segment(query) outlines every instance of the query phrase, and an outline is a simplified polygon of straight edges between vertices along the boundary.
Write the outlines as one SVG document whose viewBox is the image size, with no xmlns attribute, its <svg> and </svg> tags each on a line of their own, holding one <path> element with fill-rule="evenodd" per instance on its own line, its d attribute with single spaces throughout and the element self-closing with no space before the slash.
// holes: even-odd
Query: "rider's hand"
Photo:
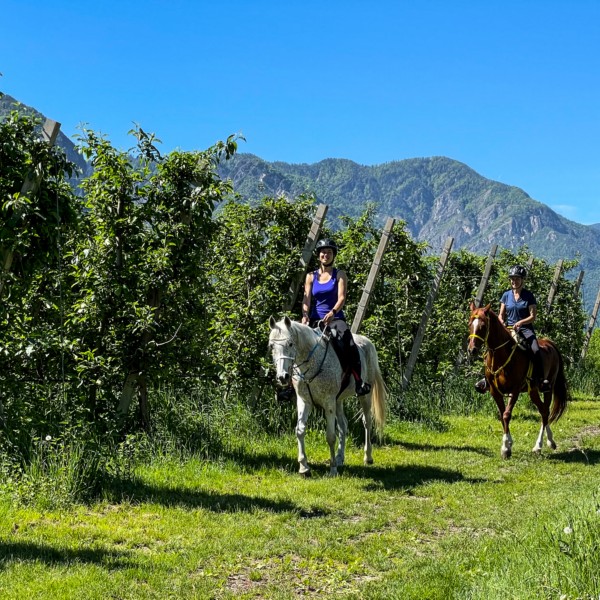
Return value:
<svg viewBox="0 0 600 600">
<path fill-rule="evenodd" d="M 329 311 L 325 316 L 323 319 L 323 321 L 326 325 L 330 323 L 332 321 L 334 317 L 334 313 L 333 311 Z"/>
<path fill-rule="evenodd" d="M 309 317 L 305 315 L 303 315 L 302 318 L 301 323 L 305 325 L 309 324 Z"/>
</svg>

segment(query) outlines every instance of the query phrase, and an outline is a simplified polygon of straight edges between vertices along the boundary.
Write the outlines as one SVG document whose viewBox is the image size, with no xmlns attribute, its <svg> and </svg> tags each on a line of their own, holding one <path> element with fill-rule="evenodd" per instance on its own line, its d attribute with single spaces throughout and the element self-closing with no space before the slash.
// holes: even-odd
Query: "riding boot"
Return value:
<svg viewBox="0 0 600 600">
<path fill-rule="evenodd" d="M 533 365 L 532 379 L 532 383 L 537 386 L 540 392 L 545 392 L 550 391 L 551 386 L 549 381 L 545 378 L 544 373 L 543 359 L 540 351 L 533 353 L 532 357 Z"/>
<path fill-rule="evenodd" d="M 363 381 L 361 377 L 361 364 L 359 351 L 354 341 L 351 331 L 348 328 L 343 335 L 343 339 L 347 353 L 348 361 L 351 366 L 351 370 L 355 380 L 355 392 L 357 396 L 367 395 L 371 390 L 371 385 L 368 383 Z"/>
<path fill-rule="evenodd" d="M 476 391 L 483 394 L 484 393 L 489 389 L 489 385 L 487 380 L 485 377 L 477 381 L 474 385 Z"/>
<path fill-rule="evenodd" d="M 278 388 L 276 393 L 278 401 L 283 402 L 288 402 L 294 398 L 295 391 L 292 385 L 282 388 Z"/>
</svg>

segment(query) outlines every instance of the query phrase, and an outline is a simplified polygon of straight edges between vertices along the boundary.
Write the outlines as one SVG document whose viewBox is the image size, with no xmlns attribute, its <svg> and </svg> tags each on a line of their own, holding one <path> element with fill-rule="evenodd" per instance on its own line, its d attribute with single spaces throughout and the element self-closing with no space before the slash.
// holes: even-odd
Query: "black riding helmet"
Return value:
<svg viewBox="0 0 600 600">
<path fill-rule="evenodd" d="M 527 275 L 527 271 L 524 267 L 519 265 L 516 265 L 511 267 L 508 274 L 509 278 L 515 277 L 519 277 L 525 279 Z"/>
<path fill-rule="evenodd" d="M 334 256 L 337 255 L 339 249 L 337 245 L 333 239 L 325 238 L 318 241 L 315 247 L 315 253 L 319 253 L 322 250 L 328 248 L 333 250 Z"/>
</svg>

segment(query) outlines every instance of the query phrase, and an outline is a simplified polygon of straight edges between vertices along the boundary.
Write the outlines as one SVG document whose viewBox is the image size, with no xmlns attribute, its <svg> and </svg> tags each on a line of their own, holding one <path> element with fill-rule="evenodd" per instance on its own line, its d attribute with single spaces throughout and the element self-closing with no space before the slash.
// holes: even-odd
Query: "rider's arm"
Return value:
<svg viewBox="0 0 600 600">
<path fill-rule="evenodd" d="M 498 317 L 500 321 L 505 326 L 506 309 L 505 303 L 501 303 L 499 312 Z"/>
<path fill-rule="evenodd" d="M 531 324 L 535 321 L 537 314 L 537 308 L 535 304 L 531 304 L 533 305 L 529 305 L 529 316 L 516 322 L 513 327 L 516 331 L 522 326 L 527 324 Z"/>
<path fill-rule="evenodd" d="M 304 293 L 302 304 L 302 324 L 309 324 L 310 315 L 310 311 L 312 292 L 313 277 L 313 273 L 308 273 L 305 280 Z"/>
</svg>

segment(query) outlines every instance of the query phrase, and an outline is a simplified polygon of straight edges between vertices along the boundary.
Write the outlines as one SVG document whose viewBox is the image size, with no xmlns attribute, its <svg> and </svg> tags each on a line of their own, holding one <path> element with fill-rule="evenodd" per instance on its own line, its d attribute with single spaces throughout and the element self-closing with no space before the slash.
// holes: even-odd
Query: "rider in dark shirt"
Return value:
<svg viewBox="0 0 600 600">
<path fill-rule="evenodd" d="M 543 360 L 533 325 L 537 315 L 537 304 L 533 293 L 523 287 L 524 280 L 527 274 L 526 269 L 519 265 L 510 268 L 509 275 L 511 288 L 502 295 L 498 317 L 501 323 L 513 329 L 524 341 L 531 352 L 533 364 L 532 383 L 538 387 L 541 392 L 549 391 L 550 383 L 544 376 Z M 485 378 L 475 384 L 476 390 L 482 393 L 488 389 L 489 385 Z"/>
</svg>

